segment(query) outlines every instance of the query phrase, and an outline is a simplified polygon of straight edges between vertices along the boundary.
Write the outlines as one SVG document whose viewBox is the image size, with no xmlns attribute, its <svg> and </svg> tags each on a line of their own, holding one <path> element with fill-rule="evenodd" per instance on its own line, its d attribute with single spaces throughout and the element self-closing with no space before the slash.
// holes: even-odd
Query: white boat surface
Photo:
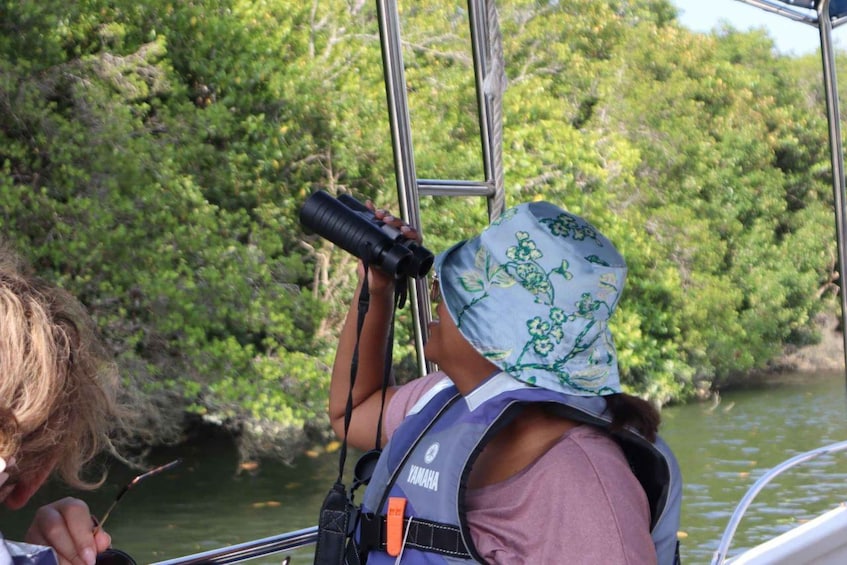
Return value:
<svg viewBox="0 0 847 565">
<path fill-rule="evenodd" d="M 714 565 L 842 565 L 847 564 L 847 504 L 840 502 L 830 510 L 734 557 L 727 558 L 732 539 L 744 515 L 757 494 L 774 479 L 786 471 L 821 455 L 847 450 L 847 440 L 824 446 L 792 457 L 772 468 L 753 484 L 739 503 L 730 519 L 711 562 Z"/>
<path fill-rule="evenodd" d="M 724 562 L 729 565 L 791 564 L 840 565 L 847 563 L 847 506 L 843 502 L 839 506 L 799 526 L 745 552 Z"/>
</svg>

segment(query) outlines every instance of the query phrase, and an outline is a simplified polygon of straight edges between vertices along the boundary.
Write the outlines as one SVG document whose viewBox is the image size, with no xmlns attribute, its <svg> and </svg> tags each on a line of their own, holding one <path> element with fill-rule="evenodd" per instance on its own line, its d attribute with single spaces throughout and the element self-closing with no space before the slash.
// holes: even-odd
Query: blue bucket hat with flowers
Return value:
<svg viewBox="0 0 847 565">
<path fill-rule="evenodd" d="M 531 202 L 509 209 L 477 236 L 457 244 L 436 257 L 435 268 L 443 300 L 458 329 L 476 350 L 501 369 L 522 382 L 571 395 L 584 396 L 606 395 L 621 391 L 616 351 L 608 324 L 620 298 L 626 275 L 625 262 L 612 243 L 585 220 L 547 202 Z"/>
</svg>

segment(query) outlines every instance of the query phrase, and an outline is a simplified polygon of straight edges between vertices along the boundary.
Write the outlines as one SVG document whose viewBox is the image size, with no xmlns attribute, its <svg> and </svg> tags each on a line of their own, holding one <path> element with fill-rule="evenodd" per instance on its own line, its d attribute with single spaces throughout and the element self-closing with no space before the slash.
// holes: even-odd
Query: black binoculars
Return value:
<svg viewBox="0 0 847 565">
<path fill-rule="evenodd" d="M 300 212 L 300 221 L 302 225 L 366 262 L 370 266 L 376 267 L 396 277 L 404 277 L 423 278 L 433 265 L 434 257 L 429 250 L 402 235 L 401 231 L 376 218 L 373 212 L 360 202 L 351 196 L 344 194 L 335 198 L 323 191 L 316 191 L 304 203 Z"/>
</svg>

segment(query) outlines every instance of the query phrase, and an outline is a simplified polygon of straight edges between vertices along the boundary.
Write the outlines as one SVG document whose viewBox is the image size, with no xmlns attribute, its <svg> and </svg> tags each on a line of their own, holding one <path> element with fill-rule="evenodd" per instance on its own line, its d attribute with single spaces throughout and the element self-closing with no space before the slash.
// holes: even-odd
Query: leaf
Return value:
<svg viewBox="0 0 847 565">
<path fill-rule="evenodd" d="M 459 278 L 461 284 L 465 291 L 473 293 L 485 292 L 485 284 L 479 272 L 475 271 L 469 271 L 462 274 Z"/>
</svg>

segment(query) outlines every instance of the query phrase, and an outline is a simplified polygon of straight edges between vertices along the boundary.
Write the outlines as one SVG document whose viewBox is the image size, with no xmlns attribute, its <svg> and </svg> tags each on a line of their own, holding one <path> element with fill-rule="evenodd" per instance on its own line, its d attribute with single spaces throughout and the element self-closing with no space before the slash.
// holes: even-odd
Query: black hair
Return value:
<svg viewBox="0 0 847 565">
<path fill-rule="evenodd" d="M 656 436 L 661 419 L 660 413 L 652 403 L 639 397 L 623 393 L 616 393 L 605 396 L 608 409 L 612 416 L 612 421 L 608 431 L 615 433 L 628 426 L 635 429 L 650 442 L 655 441 Z"/>
</svg>

